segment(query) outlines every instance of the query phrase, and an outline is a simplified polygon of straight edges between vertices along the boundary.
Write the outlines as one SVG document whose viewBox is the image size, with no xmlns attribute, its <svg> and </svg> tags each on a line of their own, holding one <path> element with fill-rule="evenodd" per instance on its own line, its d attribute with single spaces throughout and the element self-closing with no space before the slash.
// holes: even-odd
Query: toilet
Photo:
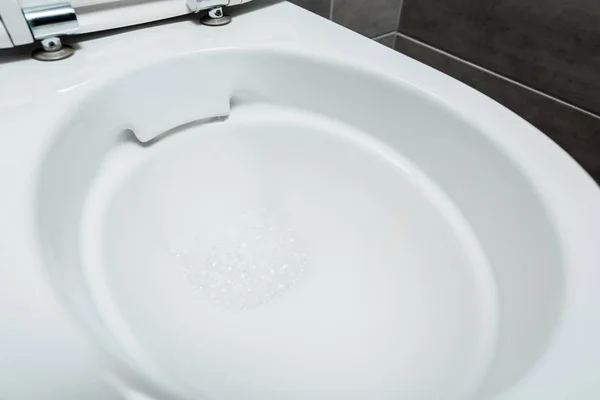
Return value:
<svg viewBox="0 0 600 400">
<path fill-rule="evenodd" d="M 84 400 L 392 399 L 419 400 L 589 400 L 600 399 L 600 245 L 600 188 L 568 154 L 524 120 L 484 95 L 431 68 L 287 2 L 224 0 L 125 2 L 0 0 L 0 215 L 0 400 Z"/>
</svg>

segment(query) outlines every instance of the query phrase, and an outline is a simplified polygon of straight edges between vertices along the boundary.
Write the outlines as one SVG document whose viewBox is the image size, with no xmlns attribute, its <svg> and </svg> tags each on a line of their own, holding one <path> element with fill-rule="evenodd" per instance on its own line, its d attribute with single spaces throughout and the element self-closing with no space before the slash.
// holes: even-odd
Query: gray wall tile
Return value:
<svg viewBox="0 0 600 400">
<path fill-rule="evenodd" d="M 330 18 L 331 0 L 289 0 L 289 1 L 326 18 Z"/>
<path fill-rule="evenodd" d="M 394 48 L 395 41 L 396 37 L 396 33 L 395 32 L 390 34 L 382 36 L 379 37 L 374 39 L 375 40 L 380 43 L 388 47 L 393 48 Z"/>
<path fill-rule="evenodd" d="M 560 102 L 489 73 L 403 36 L 399 35 L 396 40 L 395 49 L 462 81 L 487 95 L 515 112 L 546 134 L 570 154 L 600 183 L 600 118 L 591 115 Z"/>
<path fill-rule="evenodd" d="M 333 7 L 333 21 L 364 35 L 370 37 L 376 37 L 396 30 L 398 25 L 398 19 L 402 0 L 334 0 Z"/>
<path fill-rule="evenodd" d="M 399 31 L 539 90 L 596 113 L 600 113 L 600 54 L 600 0 L 591 0 L 405 0 L 400 23 Z"/>
</svg>

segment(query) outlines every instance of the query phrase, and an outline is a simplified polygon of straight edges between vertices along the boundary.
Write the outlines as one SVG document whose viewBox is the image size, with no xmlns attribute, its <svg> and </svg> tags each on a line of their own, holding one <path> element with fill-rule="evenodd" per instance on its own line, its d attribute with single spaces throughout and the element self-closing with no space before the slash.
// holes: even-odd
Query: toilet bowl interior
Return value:
<svg viewBox="0 0 600 400">
<path fill-rule="evenodd" d="M 162 388 L 183 397 L 205 395 L 210 398 L 306 398 L 346 391 L 349 398 L 396 398 L 401 393 L 416 399 L 463 398 L 473 393 L 496 394 L 523 376 L 542 354 L 560 317 L 562 270 L 560 251 L 552 222 L 537 194 L 517 166 L 474 126 L 452 113 L 445 105 L 399 81 L 329 61 L 274 50 L 229 50 L 195 54 L 161 63 L 110 81 L 67 115 L 39 175 L 38 224 L 48 270 L 60 295 L 81 324 L 110 356 Z M 213 76 L 174 84 L 173 76 Z"/>
</svg>

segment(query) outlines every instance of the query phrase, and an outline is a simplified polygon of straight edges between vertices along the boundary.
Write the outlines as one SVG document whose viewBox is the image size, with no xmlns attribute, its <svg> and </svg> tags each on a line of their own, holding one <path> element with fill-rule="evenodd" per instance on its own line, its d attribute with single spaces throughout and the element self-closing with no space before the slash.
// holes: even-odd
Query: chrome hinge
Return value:
<svg viewBox="0 0 600 400">
<path fill-rule="evenodd" d="M 208 10 L 207 16 L 201 19 L 200 22 L 205 25 L 212 26 L 221 26 L 226 25 L 231 22 L 231 17 L 225 15 L 223 8 L 229 4 L 230 0 L 185 0 L 189 10 L 194 13 L 197 13 L 201 11 Z"/>
<path fill-rule="evenodd" d="M 71 5 L 67 3 L 58 3 L 47 5 L 23 8 L 22 11 L 32 33 L 33 37 L 37 40 L 64 35 L 76 31 L 79 26 L 75 11 Z"/>
<path fill-rule="evenodd" d="M 41 61 L 55 61 L 64 59 L 73 55 L 75 51 L 72 47 L 63 44 L 59 36 L 75 32 L 79 27 L 79 25 L 75 11 L 69 3 L 58 3 L 47 5 L 23 8 L 22 12 L 34 38 L 41 41 L 42 48 L 35 50 L 33 54 L 34 58 Z"/>
</svg>

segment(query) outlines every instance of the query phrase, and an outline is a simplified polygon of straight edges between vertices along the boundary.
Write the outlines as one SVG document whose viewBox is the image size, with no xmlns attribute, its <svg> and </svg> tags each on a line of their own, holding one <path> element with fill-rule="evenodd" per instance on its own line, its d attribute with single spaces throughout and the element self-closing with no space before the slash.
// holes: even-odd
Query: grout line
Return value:
<svg viewBox="0 0 600 400">
<path fill-rule="evenodd" d="M 335 0 L 330 0 L 330 7 L 329 18 L 332 22 L 333 21 L 334 5 Z"/>
<path fill-rule="evenodd" d="M 600 119 L 600 116 L 592 112 L 567 102 L 563 100 L 519 82 L 495 72 L 487 69 L 479 65 L 452 54 L 416 39 L 399 32 L 398 31 L 396 39 L 401 37 L 412 42 L 425 47 L 431 50 L 444 55 L 454 60 L 462 63 L 486 73 L 517 86 L 556 102 L 592 117 Z"/>
<path fill-rule="evenodd" d="M 396 31 L 393 31 L 380 35 L 370 38 L 373 40 L 378 40 L 388 37 L 386 36 L 395 35 L 398 33 Z"/>
<path fill-rule="evenodd" d="M 398 14 L 396 27 L 396 31 L 399 32 L 400 28 L 400 24 L 401 20 L 402 11 L 404 4 L 404 0 L 400 0 L 399 10 Z"/>
</svg>

